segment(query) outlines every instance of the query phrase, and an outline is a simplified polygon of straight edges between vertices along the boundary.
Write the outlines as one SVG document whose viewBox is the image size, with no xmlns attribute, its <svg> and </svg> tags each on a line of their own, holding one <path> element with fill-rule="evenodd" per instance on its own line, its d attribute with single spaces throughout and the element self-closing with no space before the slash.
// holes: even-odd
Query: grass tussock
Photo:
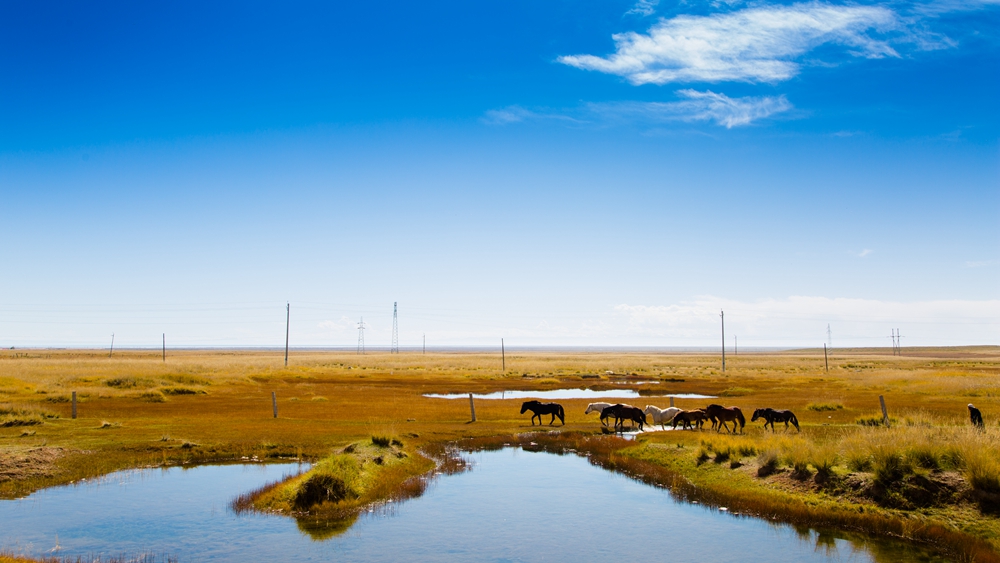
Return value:
<svg viewBox="0 0 1000 563">
<path fill-rule="evenodd" d="M 172 387 L 164 387 L 160 389 L 160 392 L 165 395 L 173 396 L 186 395 L 204 395 L 208 393 L 205 390 L 181 386 L 174 386 Z"/>
<path fill-rule="evenodd" d="M 35 405 L 22 405 L 0 404 L 0 427 L 12 427 L 42 425 L 46 420 L 59 418 L 59 415 L 50 411 L 41 408 Z"/>
<path fill-rule="evenodd" d="M 163 403 L 167 400 L 163 393 L 159 391 L 149 391 L 138 394 L 136 398 L 141 401 L 152 403 Z"/>
<path fill-rule="evenodd" d="M 806 405 L 807 410 L 818 412 L 831 412 L 844 409 L 844 406 L 841 402 L 837 401 L 835 402 L 813 402 Z"/>
</svg>

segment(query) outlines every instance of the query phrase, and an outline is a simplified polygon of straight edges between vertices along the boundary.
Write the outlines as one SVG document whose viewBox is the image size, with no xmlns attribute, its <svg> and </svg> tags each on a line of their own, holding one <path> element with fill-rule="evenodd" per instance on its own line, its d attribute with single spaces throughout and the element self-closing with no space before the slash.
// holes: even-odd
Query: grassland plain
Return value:
<svg viewBox="0 0 1000 563">
<path fill-rule="evenodd" d="M 902 357 L 884 350 L 835 350 L 825 371 L 822 350 L 730 355 L 724 374 L 716 356 L 702 354 L 542 352 L 508 354 L 505 373 L 496 355 L 470 353 L 373 355 L 294 351 L 287 369 L 278 353 L 258 351 L 176 351 L 164 363 L 158 353 L 63 350 L 0 350 L 0 498 L 16 498 L 43 487 L 73 482 L 125 468 L 225 461 L 261 461 L 284 458 L 319 460 L 376 436 L 399 439 L 410 458 L 397 470 L 381 472 L 388 480 L 409 478 L 427 460 L 418 454 L 461 440 L 468 445 L 514 443 L 520 433 L 537 432 L 518 411 L 518 400 L 476 401 L 477 422 L 470 425 L 468 401 L 424 398 L 425 393 L 476 393 L 519 389 L 542 390 L 570 387 L 621 388 L 624 380 L 649 397 L 628 402 L 665 406 L 664 393 L 696 393 L 720 396 L 719 403 L 739 406 L 749 415 L 757 406 L 794 409 L 803 431 L 765 432 L 751 423 L 743 436 L 722 436 L 709 431 L 648 433 L 633 442 L 603 436 L 595 415 L 583 415 L 587 400 L 564 400 L 568 420 L 555 437 L 541 429 L 553 450 L 591 451 L 594 462 L 674 489 L 680 494 L 751 514 L 807 526 L 834 527 L 933 543 L 966 561 L 1000 561 L 1000 425 L 1000 347 L 905 349 Z M 970 430 L 965 404 L 974 402 L 988 418 L 985 432 Z M 885 395 L 892 420 L 891 428 L 858 424 L 880 420 L 878 396 Z M 677 399 L 681 408 L 703 407 L 707 400 Z M 391 494 L 398 489 L 390 483 L 363 489 Z M 78 396 L 78 419 L 71 419 L 70 395 Z M 278 397 L 279 418 L 272 418 L 271 391 Z M 378 493 L 362 492 L 353 501 L 374 499 Z"/>
</svg>

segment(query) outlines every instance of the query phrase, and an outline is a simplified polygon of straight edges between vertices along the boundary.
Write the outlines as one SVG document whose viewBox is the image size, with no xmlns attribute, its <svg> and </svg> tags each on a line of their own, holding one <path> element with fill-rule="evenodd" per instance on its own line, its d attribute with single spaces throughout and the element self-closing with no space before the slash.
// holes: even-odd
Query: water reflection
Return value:
<svg viewBox="0 0 1000 563">
<path fill-rule="evenodd" d="M 305 529 L 286 516 L 237 515 L 226 509 L 233 497 L 298 469 L 298 465 L 270 466 L 209 466 L 116 474 L 98 483 L 44 490 L 20 501 L 0 501 L 0 546 L 36 556 L 46 555 L 57 535 L 63 556 L 117 555 L 123 553 L 165 553 L 184 561 L 302 561 L 429 562 L 458 560 L 501 561 L 613 560 L 618 559 L 733 562 L 757 560 L 778 563 L 824 561 L 870 562 L 945 561 L 913 547 L 894 542 L 873 541 L 847 534 L 790 527 L 675 500 L 668 492 L 591 465 L 586 457 L 511 449 L 466 454 L 474 469 L 463 473 L 438 476 L 421 497 L 334 526 L 325 531 L 307 525 Z"/>
</svg>

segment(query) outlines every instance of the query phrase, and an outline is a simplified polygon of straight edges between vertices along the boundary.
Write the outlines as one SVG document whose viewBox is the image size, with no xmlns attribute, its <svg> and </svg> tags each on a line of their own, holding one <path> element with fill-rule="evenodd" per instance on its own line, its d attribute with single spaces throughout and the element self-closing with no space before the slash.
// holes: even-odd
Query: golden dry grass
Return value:
<svg viewBox="0 0 1000 563">
<path fill-rule="evenodd" d="M 347 444 L 373 435 L 408 436 L 406 444 L 424 448 L 469 437 L 508 436 L 531 429 L 527 416 L 518 414 L 519 400 L 476 401 L 477 423 L 470 425 L 468 400 L 425 399 L 424 393 L 462 393 L 522 389 L 542 390 L 566 387 L 619 388 L 621 379 L 661 382 L 631 386 L 648 393 L 695 393 L 720 396 L 723 404 L 740 406 L 748 416 L 756 406 L 792 409 L 798 416 L 803 432 L 763 433 L 758 424 L 748 425 L 746 437 L 718 437 L 709 432 L 649 434 L 647 443 L 681 441 L 692 458 L 700 447 L 713 459 L 721 452 L 726 460 L 773 456 L 777 464 L 845 475 L 854 464 L 872 471 L 898 453 L 905 466 L 927 471 L 935 464 L 962 474 L 983 491 L 1000 490 L 996 457 L 1000 411 L 1000 347 L 971 347 L 942 349 L 904 349 L 904 357 L 888 355 L 887 350 L 837 350 L 830 356 L 830 372 L 824 370 L 822 350 L 728 356 L 726 373 L 721 372 L 718 357 L 706 354 L 541 352 L 507 354 L 507 371 L 502 373 L 498 354 L 359 354 L 294 351 L 287 369 L 279 353 L 247 351 L 173 351 L 163 363 L 158 352 L 124 351 L 109 359 L 105 351 L 0 350 L 0 406 L 38 423 L 0 428 L 0 498 L 18 497 L 36 489 L 128 467 L 227 459 L 320 458 Z M 597 415 L 583 415 L 587 400 L 566 400 L 566 431 L 598 432 Z M 860 428 L 854 421 L 868 417 L 880 418 L 878 395 L 885 395 L 894 428 Z M 29 472 L 2 472 L 21 452 L 59 452 L 59 456 L 37 456 Z M 979 434 L 968 429 L 966 406 L 973 401 L 986 415 L 988 430 Z M 984 514 L 988 526 L 968 526 L 968 530 L 998 545 L 996 517 Z M 629 401 L 641 407 L 650 403 L 664 408 L 668 400 L 651 396 Z M 677 399 L 677 407 L 694 408 L 708 404 L 707 400 Z M 698 469 L 681 464 L 685 471 L 729 470 L 721 461 Z M 79 418 L 71 420 L 69 396 L 77 391 Z M 279 419 L 271 416 L 271 391 L 278 395 Z"/>
</svg>

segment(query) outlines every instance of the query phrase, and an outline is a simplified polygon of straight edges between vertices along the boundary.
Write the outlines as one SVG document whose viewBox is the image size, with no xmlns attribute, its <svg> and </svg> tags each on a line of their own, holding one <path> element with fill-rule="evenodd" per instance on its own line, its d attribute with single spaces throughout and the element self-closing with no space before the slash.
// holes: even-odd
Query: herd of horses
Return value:
<svg viewBox="0 0 1000 563">
<path fill-rule="evenodd" d="M 731 433 L 742 432 L 746 424 L 746 418 L 738 407 L 711 404 L 701 409 L 685 410 L 674 407 L 664 409 L 648 404 L 644 410 L 626 404 L 590 403 L 584 414 L 599 413 L 602 425 L 608 426 L 609 420 L 614 419 L 614 430 L 624 430 L 625 422 L 641 431 L 651 418 L 653 424 L 659 424 L 663 430 L 668 422 L 675 430 L 680 423 L 682 429 L 702 429 L 706 420 L 711 422 L 711 428 L 720 433 L 723 429 Z M 523 402 L 521 409 L 521 415 L 530 410 L 533 414 L 530 424 L 534 425 L 536 416 L 541 426 L 543 415 L 551 415 L 550 426 L 558 418 L 565 425 L 565 411 L 559 403 L 545 403 L 535 400 Z M 770 425 L 772 431 L 776 431 L 774 424 L 783 422 L 786 429 L 792 424 L 800 432 L 797 418 L 791 411 L 768 408 L 758 408 L 753 413 L 751 423 L 763 419 L 765 429 Z"/>
</svg>

